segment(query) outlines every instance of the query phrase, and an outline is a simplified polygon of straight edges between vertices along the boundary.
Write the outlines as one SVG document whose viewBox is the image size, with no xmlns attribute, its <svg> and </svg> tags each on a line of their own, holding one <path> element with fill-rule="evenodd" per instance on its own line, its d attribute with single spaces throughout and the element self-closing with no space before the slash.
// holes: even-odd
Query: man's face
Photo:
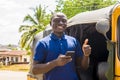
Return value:
<svg viewBox="0 0 120 80">
<path fill-rule="evenodd" d="M 59 33 L 63 33 L 65 31 L 67 24 L 67 19 L 65 15 L 61 13 L 57 13 L 56 16 L 55 14 L 51 21 L 51 25 L 53 29 L 53 32 Z"/>
</svg>

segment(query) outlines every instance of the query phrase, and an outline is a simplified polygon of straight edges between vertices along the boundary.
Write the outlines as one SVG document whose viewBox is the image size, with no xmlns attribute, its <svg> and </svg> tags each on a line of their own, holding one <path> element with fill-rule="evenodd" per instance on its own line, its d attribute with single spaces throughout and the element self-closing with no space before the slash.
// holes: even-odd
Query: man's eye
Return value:
<svg viewBox="0 0 120 80">
<path fill-rule="evenodd" d="M 61 21 L 59 20 L 55 19 L 57 20 L 52 21 L 58 23 Z"/>
<path fill-rule="evenodd" d="M 58 23 L 61 21 L 59 20 L 54 21 L 57 23 Z"/>
<path fill-rule="evenodd" d="M 68 21 L 64 19 L 61 20 L 57 19 L 56 19 L 52 22 L 58 23 L 63 22 L 64 23 Z"/>
<path fill-rule="evenodd" d="M 61 21 L 64 22 L 64 23 L 68 21 L 64 19 Z"/>
</svg>

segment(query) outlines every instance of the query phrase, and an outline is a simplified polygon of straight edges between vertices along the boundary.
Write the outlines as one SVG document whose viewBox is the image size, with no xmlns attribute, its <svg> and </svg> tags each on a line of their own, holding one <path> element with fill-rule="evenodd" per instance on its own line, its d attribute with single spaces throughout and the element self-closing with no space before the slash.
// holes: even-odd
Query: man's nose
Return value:
<svg viewBox="0 0 120 80">
<path fill-rule="evenodd" d="M 64 23 L 60 20 L 59 24 L 63 24 Z"/>
</svg>

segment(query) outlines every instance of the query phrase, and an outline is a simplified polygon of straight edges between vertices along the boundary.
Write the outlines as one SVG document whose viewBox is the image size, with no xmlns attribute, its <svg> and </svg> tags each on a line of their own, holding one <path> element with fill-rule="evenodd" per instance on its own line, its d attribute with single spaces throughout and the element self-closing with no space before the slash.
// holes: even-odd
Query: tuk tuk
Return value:
<svg viewBox="0 0 120 80">
<path fill-rule="evenodd" d="M 83 12 L 79 14 L 76 15 L 68 20 L 68 23 L 66 31 L 65 30 L 66 34 L 67 34 L 76 38 L 80 43 L 82 45 L 84 40 L 87 38 L 88 38 L 90 46 L 91 46 L 92 50 L 90 57 L 90 65 L 93 65 L 93 68 L 95 68 L 93 72 L 93 75 L 97 74 L 97 72 L 98 68 L 102 68 L 98 70 L 105 72 L 103 73 L 107 80 L 120 80 L 120 4 L 119 2 L 115 4 L 101 9 L 91 11 Z M 36 35 L 31 47 L 32 52 L 34 53 L 35 46 L 38 40 L 48 35 L 51 31 L 51 26 L 48 25 L 46 29 L 42 32 Z M 102 67 L 98 67 L 99 64 L 101 63 L 103 62 L 107 63 L 104 65 L 103 63 Z M 36 76 L 36 80 L 41 80 L 38 75 L 33 75 Z M 31 68 L 29 73 L 30 75 L 31 73 Z M 33 80 L 29 78 L 28 80 Z M 31 67 L 32 69 L 32 66 Z"/>
</svg>

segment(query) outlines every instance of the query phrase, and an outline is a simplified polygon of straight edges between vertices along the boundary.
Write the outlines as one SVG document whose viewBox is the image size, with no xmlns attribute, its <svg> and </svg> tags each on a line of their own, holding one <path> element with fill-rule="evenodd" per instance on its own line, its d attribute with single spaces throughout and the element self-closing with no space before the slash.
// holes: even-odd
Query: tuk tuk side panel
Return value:
<svg viewBox="0 0 120 80">
<path fill-rule="evenodd" d="M 107 72 L 105 74 L 107 78 L 107 80 L 114 80 L 114 58 L 115 50 L 114 46 L 115 48 L 115 43 L 110 41 L 107 41 L 107 48 L 109 51 L 108 64 L 109 66 Z"/>
<path fill-rule="evenodd" d="M 117 23 L 116 25 L 117 19 L 118 14 L 116 10 L 115 8 L 115 10 L 112 14 L 112 22 L 111 20 L 112 26 L 112 42 L 116 42 L 117 40 L 116 36 L 116 32 L 117 28 L 116 30 L 117 26 Z"/>
<path fill-rule="evenodd" d="M 119 75 L 118 78 L 116 75 L 115 80 L 120 80 L 120 79 Z"/>
<path fill-rule="evenodd" d="M 117 36 L 118 35 L 120 34 L 117 34 L 117 29 L 118 25 L 117 24 L 118 20 L 117 22 L 119 15 L 120 17 L 120 5 L 118 5 L 114 10 L 112 16 L 112 40 L 113 42 L 118 43 Z M 118 52 L 117 49 L 118 51 L 117 47 L 118 48 L 116 43 L 115 47 L 115 80 L 120 80 L 120 60 L 118 58 Z"/>
</svg>

